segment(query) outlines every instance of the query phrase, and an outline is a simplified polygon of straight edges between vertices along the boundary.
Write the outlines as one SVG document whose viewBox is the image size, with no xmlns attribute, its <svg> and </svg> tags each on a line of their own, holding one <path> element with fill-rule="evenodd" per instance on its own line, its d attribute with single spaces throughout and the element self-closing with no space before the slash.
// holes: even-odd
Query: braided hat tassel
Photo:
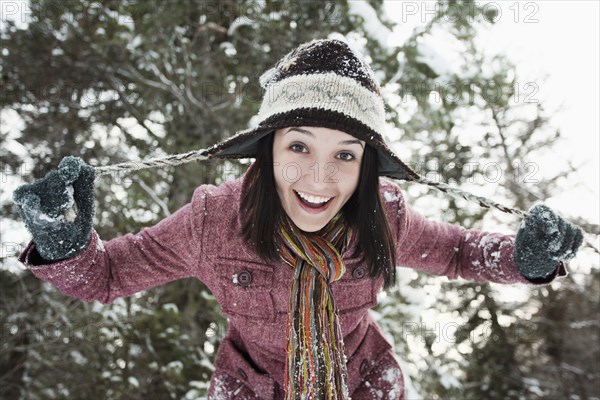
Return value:
<svg viewBox="0 0 600 400">
<path fill-rule="evenodd" d="M 132 161 L 116 164 L 109 166 L 95 167 L 96 176 L 101 176 L 106 175 L 123 173 L 123 174 L 144 169 L 168 166 L 175 166 L 194 161 L 205 161 L 213 158 L 208 153 L 206 148 L 194 151 L 162 157 L 139 161 Z M 523 218 L 527 216 L 527 212 L 517 208 L 505 206 L 493 200 L 473 194 L 458 188 L 453 187 L 444 183 L 432 181 L 420 176 L 408 180 L 428 186 L 457 198 L 461 198 L 477 204 L 482 208 L 495 209 L 507 214 L 516 215 Z M 585 238 L 586 245 L 600 255 L 600 250 L 587 238 Z M 587 234 L 591 233 L 584 230 Z"/>
</svg>

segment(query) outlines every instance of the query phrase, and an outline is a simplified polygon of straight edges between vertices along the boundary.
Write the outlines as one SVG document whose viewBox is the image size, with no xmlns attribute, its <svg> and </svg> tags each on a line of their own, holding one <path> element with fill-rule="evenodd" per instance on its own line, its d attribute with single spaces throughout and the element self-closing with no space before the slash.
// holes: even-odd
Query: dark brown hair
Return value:
<svg viewBox="0 0 600 400">
<path fill-rule="evenodd" d="M 369 276 L 374 278 L 384 274 L 384 288 L 391 288 L 395 283 L 396 271 L 393 239 L 380 197 L 377 164 L 377 154 L 375 149 L 367 144 L 362 157 L 359 182 L 356 190 L 343 207 L 344 218 L 359 236 L 356 250 L 352 257 L 362 256 L 368 266 Z M 279 217 L 283 211 L 275 186 L 272 151 L 274 136 L 272 132 L 260 140 L 255 165 L 248 172 L 247 185 L 244 189 L 241 201 L 242 223 L 242 237 L 257 253 L 264 261 L 275 261 L 279 258 L 274 237 L 274 230 Z"/>
</svg>

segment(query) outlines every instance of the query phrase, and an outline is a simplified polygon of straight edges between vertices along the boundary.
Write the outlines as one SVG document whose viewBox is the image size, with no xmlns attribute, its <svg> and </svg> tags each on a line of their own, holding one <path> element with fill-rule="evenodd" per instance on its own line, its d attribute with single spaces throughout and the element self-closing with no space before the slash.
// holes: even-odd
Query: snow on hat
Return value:
<svg viewBox="0 0 600 400">
<path fill-rule="evenodd" d="M 252 118 L 253 127 L 238 133 L 222 142 L 207 149 L 205 154 L 213 158 L 256 158 L 258 140 L 268 134 L 282 128 L 302 126 L 324 127 L 345 132 L 361 140 L 374 147 L 378 154 L 378 175 L 405 180 L 418 181 L 421 177 L 398 158 L 386 144 L 383 138 L 385 127 L 385 110 L 380 88 L 369 65 L 345 42 L 333 39 L 320 39 L 305 43 L 285 55 L 276 65 L 261 76 L 260 82 L 265 92 L 258 114 Z"/>
</svg>

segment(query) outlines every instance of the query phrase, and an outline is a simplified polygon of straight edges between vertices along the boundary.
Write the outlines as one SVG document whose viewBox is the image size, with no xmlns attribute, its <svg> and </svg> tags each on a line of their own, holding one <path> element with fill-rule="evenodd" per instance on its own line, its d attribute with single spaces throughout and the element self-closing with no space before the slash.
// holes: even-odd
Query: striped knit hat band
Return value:
<svg viewBox="0 0 600 400">
<path fill-rule="evenodd" d="M 273 116 L 289 113 L 301 109 L 318 109 L 323 112 L 327 111 L 341 114 L 357 121 L 376 132 L 384 131 L 385 115 L 384 105 L 380 96 L 357 83 L 354 79 L 338 75 L 330 72 L 330 73 L 307 75 L 297 75 L 285 79 L 268 86 L 257 118 L 262 122 Z"/>
<path fill-rule="evenodd" d="M 261 85 L 265 91 L 262 103 L 258 113 L 251 121 L 251 128 L 240 132 L 228 139 L 208 149 L 206 155 L 217 158 L 241 158 L 256 157 L 258 140 L 278 129 L 297 126 L 322 127 L 343 131 L 365 142 L 375 148 L 378 154 L 378 175 L 399 179 L 418 180 L 420 177 L 394 154 L 385 143 L 383 136 L 385 129 L 385 108 L 380 88 L 371 69 L 359 53 L 355 51 L 344 41 L 328 40 L 315 40 L 301 45 L 282 58 L 275 66 L 264 73 L 260 79 Z"/>
</svg>

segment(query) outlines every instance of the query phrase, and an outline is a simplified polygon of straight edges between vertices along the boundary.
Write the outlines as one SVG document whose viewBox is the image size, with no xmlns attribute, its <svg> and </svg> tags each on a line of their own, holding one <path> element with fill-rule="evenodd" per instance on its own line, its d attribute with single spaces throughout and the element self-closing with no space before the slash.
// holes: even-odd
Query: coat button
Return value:
<svg viewBox="0 0 600 400">
<path fill-rule="evenodd" d="M 365 277 L 366 273 L 366 269 L 364 266 L 360 266 L 354 269 L 352 274 L 354 279 L 361 279 Z"/>
<path fill-rule="evenodd" d="M 360 366 L 359 371 L 361 375 L 365 375 L 367 372 L 369 367 L 369 363 L 367 359 L 363 359 Z"/>
<path fill-rule="evenodd" d="M 238 372 L 243 379 L 246 380 L 247 380 L 247 375 L 243 369 L 239 367 Z"/>
<path fill-rule="evenodd" d="M 238 283 L 242 286 L 248 286 L 252 281 L 252 276 L 250 272 L 245 270 L 243 270 L 238 273 L 237 279 Z"/>
</svg>

